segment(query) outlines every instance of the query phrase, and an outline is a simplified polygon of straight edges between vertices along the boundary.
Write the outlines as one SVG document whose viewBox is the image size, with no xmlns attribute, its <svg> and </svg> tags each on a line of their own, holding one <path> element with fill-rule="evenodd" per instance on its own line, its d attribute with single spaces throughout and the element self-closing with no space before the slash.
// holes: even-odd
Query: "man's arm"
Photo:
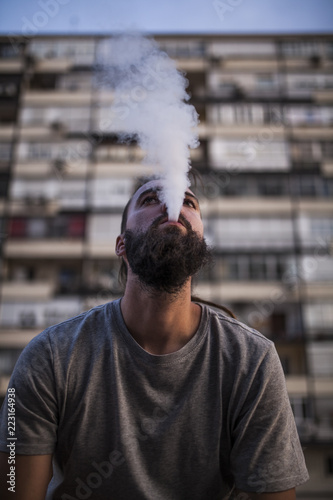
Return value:
<svg viewBox="0 0 333 500">
<path fill-rule="evenodd" d="M 52 455 L 15 455 L 15 485 L 14 490 L 8 490 L 11 486 L 9 473 L 10 473 L 10 465 L 8 461 L 9 454 L 0 451 L 0 498 L 3 500 L 44 500 L 46 495 L 47 487 L 52 477 Z M 14 477 L 12 473 L 12 478 Z"/>
<path fill-rule="evenodd" d="M 237 490 L 234 492 L 231 500 L 296 500 L 296 495 L 295 488 L 293 488 L 288 490 L 279 492 L 271 493 L 253 493 Z"/>
</svg>

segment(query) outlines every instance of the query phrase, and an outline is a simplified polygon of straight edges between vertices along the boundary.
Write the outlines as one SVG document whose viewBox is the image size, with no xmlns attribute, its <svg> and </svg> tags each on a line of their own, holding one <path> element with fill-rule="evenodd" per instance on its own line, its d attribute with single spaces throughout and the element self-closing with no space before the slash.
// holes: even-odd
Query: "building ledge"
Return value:
<svg viewBox="0 0 333 500">
<path fill-rule="evenodd" d="M 4 253 L 7 258 L 37 258 L 41 257 L 50 258 L 80 258 L 83 256 L 84 242 L 80 240 L 54 239 L 55 240 L 47 239 L 49 240 L 44 239 L 32 241 L 27 239 L 21 240 L 13 240 L 8 239 L 4 246 Z"/>
<path fill-rule="evenodd" d="M 49 106 L 59 104 L 66 104 L 71 106 L 76 105 L 82 104 L 89 105 L 91 98 L 91 92 L 79 91 L 74 92 L 57 90 L 51 91 L 43 91 L 39 90 L 37 91 L 29 90 L 31 91 L 26 91 L 23 97 L 23 102 L 22 106 L 39 105 Z"/>
<path fill-rule="evenodd" d="M 226 302 L 250 302 L 253 306 L 253 313 L 262 316 L 268 316 L 272 313 L 260 310 L 267 303 L 269 307 L 274 309 L 274 304 L 278 304 L 287 301 L 295 301 L 297 298 L 293 291 L 286 290 L 280 282 L 231 281 L 233 282 L 209 283 L 198 283 L 195 287 L 195 295 L 207 300 L 218 301 L 221 303 Z M 256 301 L 262 301 L 264 304 L 260 302 L 256 303 Z"/>
<path fill-rule="evenodd" d="M 16 300 L 20 301 L 25 300 L 31 301 L 32 300 L 45 300 L 50 299 L 53 295 L 55 287 L 54 283 L 48 282 L 38 281 L 36 282 L 4 282 L 2 286 L 1 294 L 2 300 L 14 301 Z"/>
</svg>

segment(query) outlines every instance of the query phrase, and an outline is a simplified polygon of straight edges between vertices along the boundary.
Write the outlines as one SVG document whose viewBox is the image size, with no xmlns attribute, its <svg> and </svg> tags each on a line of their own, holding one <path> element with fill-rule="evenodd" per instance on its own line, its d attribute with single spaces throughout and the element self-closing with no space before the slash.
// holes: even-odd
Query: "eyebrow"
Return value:
<svg viewBox="0 0 333 500">
<path fill-rule="evenodd" d="M 139 196 L 136 201 L 136 205 L 140 204 L 140 202 L 145 195 L 149 193 L 157 193 L 162 191 L 162 188 L 158 187 L 154 188 L 149 188 L 142 192 Z M 186 191 L 184 196 L 188 196 L 192 198 L 197 201 L 198 207 L 199 205 L 200 207 L 198 198 L 195 195 L 188 191 Z"/>
</svg>

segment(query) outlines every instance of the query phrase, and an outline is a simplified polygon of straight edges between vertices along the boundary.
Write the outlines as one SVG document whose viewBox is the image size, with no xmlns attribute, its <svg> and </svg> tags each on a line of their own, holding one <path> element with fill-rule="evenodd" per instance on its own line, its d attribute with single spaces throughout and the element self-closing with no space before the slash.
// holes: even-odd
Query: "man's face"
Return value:
<svg viewBox="0 0 333 500">
<path fill-rule="evenodd" d="M 183 220 L 179 220 L 179 222 L 169 221 L 167 215 L 166 207 L 160 200 L 160 195 L 162 184 L 162 180 L 152 180 L 139 188 L 132 198 L 128 212 L 126 229 L 144 231 L 148 229 L 153 221 L 159 216 L 163 214 L 164 218 L 160 226 L 161 230 L 170 225 L 177 225 L 184 233 Z M 180 215 L 186 219 L 190 224 L 193 230 L 197 232 L 202 238 L 203 234 L 203 227 L 198 199 L 189 188 L 184 195 L 184 200 Z"/>
<path fill-rule="evenodd" d="M 124 236 L 126 258 L 133 273 L 137 275 L 142 285 L 155 291 L 166 292 L 170 294 L 177 294 L 188 280 L 192 276 L 208 261 L 209 252 L 203 236 L 203 228 L 198 201 L 190 189 L 185 193 L 183 206 L 177 223 L 168 220 L 166 206 L 160 201 L 159 194 L 161 187 L 160 181 L 151 181 L 139 189 L 133 197 L 129 207 L 126 229 Z"/>
</svg>

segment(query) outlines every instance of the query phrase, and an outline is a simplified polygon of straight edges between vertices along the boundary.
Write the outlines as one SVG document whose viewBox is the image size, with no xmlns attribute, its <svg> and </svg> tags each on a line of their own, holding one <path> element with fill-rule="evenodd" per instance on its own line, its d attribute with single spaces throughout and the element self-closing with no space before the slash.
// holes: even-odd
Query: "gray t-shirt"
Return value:
<svg viewBox="0 0 333 500">
<path fill-rule="evenodd" d="M 197 332 L 185 346 L 176 352 L 165 355 L 152 355 L 139 346 L 126 328 L 120 309 L 120 299 L 94 308 L 74 318 L 47 329 L 31 341 L 19 358 L 9 385 L 16 393 L 16 454 L 53 454 L 54 476 L 48 488 L 47 499 L 162 500 L 211 500 L 223 498 L 234 484 L 241 490 L 262 492 L 287 490 L 306 481 L 308 476 L 286 390 L 283 372 L 273 343 L 259 333 L 237 321 L 202 305 L 202 318 Z M 1 409 L 1 436 L 0 449 L 7 452 L 7 401 Z"/>
</svg>

